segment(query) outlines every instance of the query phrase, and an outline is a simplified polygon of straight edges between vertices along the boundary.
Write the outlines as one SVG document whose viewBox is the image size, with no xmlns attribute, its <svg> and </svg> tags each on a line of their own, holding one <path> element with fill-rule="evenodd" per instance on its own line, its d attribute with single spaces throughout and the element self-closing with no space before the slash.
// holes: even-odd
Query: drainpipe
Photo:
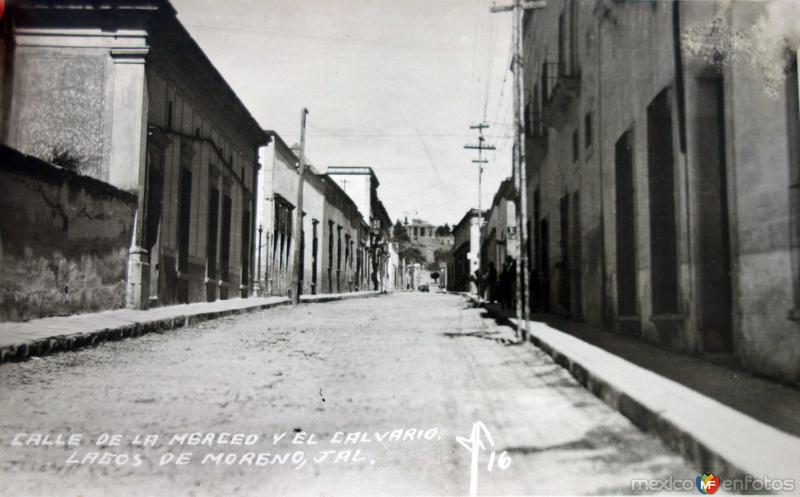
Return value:
<svg viewBox="0 0 800 497">
<path fill-rule="evenodd" d="M 598 131 L 596 140 L 598 147 L 598 168 L 600 191 L 600 216 L 601 238 L 601 321 L 608 327 L 611 323 L 611 314 L 609 309 L 607 268 L 606 255 L 605 205 L 604 195 L 605 189 L 604 185 L 603 166 L 604 162 L 603 153 L 603 118 L 602 105 L 603 101 L 602 84 L 603 32 L 603 24 L 607 17 L 608 10 L 603 12 L 598 23 L 598 56 L 596 57 L 597 77 L 597 129 Z"/>
<path fill-rule="evenodd" d="M 673 1 L 672 18 L 673 41 L 675 72 L 675 80 L 678 116 L 679 122 L 679 140 L 681 153 L 686 154 L 686 117 L 685 96 L 684 73 L 684 67 L 682 55 L 681 30 L 680 19 L 680 1 Z"/>
</svg>

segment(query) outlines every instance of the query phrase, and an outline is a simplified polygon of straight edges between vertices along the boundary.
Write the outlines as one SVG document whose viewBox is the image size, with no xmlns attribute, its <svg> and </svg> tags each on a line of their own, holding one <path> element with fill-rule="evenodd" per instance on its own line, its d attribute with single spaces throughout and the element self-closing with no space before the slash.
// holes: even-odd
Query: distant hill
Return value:
<svg viewBox="0 0 800 497">
<path fill-rule="evenodd" d="M 435 226 L 415 218 L 411 223 L 401 223 L 398 219 L 393 229 L 393 240 L 398 243 L 400 253 L 409 263 L 420 263 L 424 268 L 433 270 L 438 269 L 439 265 L 444 262 L 445 255 L 452 246 L 452 238 L 449 225 Z"/>
</svg>

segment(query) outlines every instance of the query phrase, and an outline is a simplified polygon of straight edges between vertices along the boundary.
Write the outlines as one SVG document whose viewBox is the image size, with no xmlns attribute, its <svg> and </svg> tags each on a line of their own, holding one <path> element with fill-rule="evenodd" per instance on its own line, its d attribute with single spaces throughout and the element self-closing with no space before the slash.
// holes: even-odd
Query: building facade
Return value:
<svg viewBox="0 0 800 497">
<path fill-rule="evenodd" d="M 482 229 L 481 267 L 484 274 L 489 270 L 490 264 L 494 264 L 495 270 L 499 273 L 504 265 L 506 256 L 510 256 L 519 261 L 519 237 L 517 231 L 516 206 L 516 189 L 511 178 L 506 178 L 500 185 L 493 199 L 491 206 L 487 212 Z"/>
<path fill-rule="evenodd" d="M 480 238 L 479 213 L 478 209 L 470 209 L 453 229 L 453 245 L 447 255 L 447 290 L 459 292 L 477 292 L 477 287 L 471 281 L 471 277 L 479 269 L 479 256 Z"/>
<path fill-rule="evenodd" d="M 414 218 L 410 224 L 406 222 L 405 228 L 411 240 L 428 239 L 436 239 L 436 226 L 419 219 Z"/>
<path fill-rule="evenodd" d="M 388 221 L 388 216 L 377 198 L 377 179 L 370 168 L 348 168 L 348 172 L 319 173 L 306 158 L 303 192 L 303 230 L 300 236 L 300 268 L 301 286 L 303 294 L 336 293 L 370 290 L 390 290 L 396 287 L 396 273 L 402 273 L 401 262 L 388 243 L 383 230 L 375 230 L 376 220 Z M 288 296 L 295 290 L 292 282 L 295 252 L 298 248 L 295 242 L 297 189 L 299 185 L 298 160 L 299 147 L 289 147 L 277 133 L 271 131 L 272 144 L 262 151 L 262 167 L 259 175 L 260 197 L 257 224 L 260 242 L 255 245 L 258 287 L 261 294 Z"/>
<path fill-rule="evenodd" d="M 323 176 L 326 185 L 325 222 L 323 229 L 323 240 L 324 246 L 322 250 L 324 265 L 322 282 L 325 293 L 336 293 L 377 289 L 370 279 L 372 268 L 372 255 L 370 249 L 371 232 L 357 205 L 339 185 L 335 180 L 328 175 Z"/>
<path fill-rule="evenodd" d="M 270 132 L 271 144 L 262 149 L 261 167 L 259 171 L 258 192 L 259 200 L 257 209 L 255 255 L 257 291 L 263 295 L 289 296 L 294 291 L 292 284 L 294 257 L 296 249 L 295 241 L 297 192 L 299 184 L 298 156 L 276 132 Z M 316 294 L 322 292 L 323 256 L 322 252 L 324 236 L 322 222 L 325 218 L 326 206 L 326 183 L 306 159 L 303 194 L 303 230 L 301 234 L 302 266 L 300 274 L 303 294 Z"/>
<path fill-rule="evenodd" d="M 388 256 L 386 276 L 387 274 L 387 280 L 384 286 L 385 290 L 390 291 L 406 289 L 405 273 L 402 259 L 398 252 L 396 244 L 393 241 L 387 244 Z"/>
<path fill-rule="evenodd" d="M 386 277 L 389 272 L 389 247 L 392 225 L 391 219 L 378 195 L 378 188 L 380 184 L 372 168 L 368 167 L 330 166 L 327 170 L 327 174 L 355 204 L 360 214 L 369 226 L 368 235 L 364 240 L 363 255 L 366 271 L 360 274 L 360 280 L 361 288 L 370 288 L 374 290 L 384 290 Z"/>
<path fill-rule="evenodd" d="M 794 359 L 800 351 L 798 227 L 798 127 L 797 51 L 800 41 L 781 35 L 779 19 L 798 15 L 797 6 L 784 2 L 631 2 L 555 0 L 524 17 L 525 122 L 529 209 L 532 307 L 600 324 L 673 350 L 707 354 L 730 354 L 751 370 L 794 383 L 800 382 L 800 364 Z"/>
<path fill-rule="evenodd" d="M 135 308 L 247 296 L 252 284 L 252 252 L 258 148 L 266 143 L 266 135 L 175 16 L 176 12 L 167 0 L 138 0 L 120 5 L 113 2 L 36 1 L 13 3 L 7 14 L 13 18 L 10 73 L 6 71 L 3 142 L 25 153 L 42 158 L 62 149 L 81 160 L 86 174 L 136 195 L 138 206 L 128 257 L 127 278 L 127 305 Z"/>
</svg>

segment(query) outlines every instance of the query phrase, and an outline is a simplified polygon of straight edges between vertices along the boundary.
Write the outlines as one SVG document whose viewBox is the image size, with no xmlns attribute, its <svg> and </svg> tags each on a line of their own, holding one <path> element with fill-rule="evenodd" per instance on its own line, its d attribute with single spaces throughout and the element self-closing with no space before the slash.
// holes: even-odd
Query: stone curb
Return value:
<svg viewBox="0 0 800 497">
<path fill-rule="evenodd" d="M 792 454 L 800 454 L 800 440 L 744 415 L 723 404 L 715 406 L 719 411 L 713 412 L 698 410 L 696 416 L 714 420 L 721 418 L 718 432 L 731 437 L 742 437 L 744 441 L 725 448 L 708 443 L 710 434 L 706 433 L 689 417 L 653 407 L 652 399 L 641 398 L 634 388 L 628 388 L 619 382 L 608 381 L 580 359 L 535 335 L 533 330 L 527 340 L 552 357 L 555 362 L 565 369 L 585 388 L 626 417 L 644 432 L 657 434 L 668 447 L 696 465 L 700 472 L 712 471 L 728 479 L 752 477 L 761 478 L 767 474 L 782 478 L 793 477 L 797 483 L 798 471 L 786 466 L 785 459 L 792 460 Z M 717 402 L 681 385 L 688 392 L 685 398 L 676 395 L 673 402 L 699 406 L 705 399 L 705 405 Z M 467 297 L 472 303 L 481 307 L 499 322 L 517 330 L 517 322 L 478 302 L 474 297 Z M 762 447 L 777 438 L 783 442 L 784 454 L 779 446 Z M 619 361 L 632 365 L 623 359 L 615 356 Z M 765 468 L 772 467 L 771 472 L 765 473 Z M 738 423 L 725 423 L 732 419 Z M 781 474 L 782 468 L 788 474 Z"/>
<path fill-rule="evenodd" d="M 247 307 L 200 312 L 165 318 L 159 318 L 138 322 L 133 322 L 109 328 L 104 328 L 91 331 L 52 336 L 23 341 L 17 344 L 0 346 L 0 364 L 25 360 L 31 357 L 38 357 L 60 352 L 71 351 L 95 345 L 104 341 L 115 341 L 155 332 L 162 332 L 181 328 L 203 322 L 233 315 L 244 314 L 291 304 L 290 298 L 279 301 L 252 305 Z M 301 296 L 301 304 L 323 303 L 336 301 L 380 296 L 381 292 L 358 292 L 360 293 L 313 296 Z"/>
</svg>

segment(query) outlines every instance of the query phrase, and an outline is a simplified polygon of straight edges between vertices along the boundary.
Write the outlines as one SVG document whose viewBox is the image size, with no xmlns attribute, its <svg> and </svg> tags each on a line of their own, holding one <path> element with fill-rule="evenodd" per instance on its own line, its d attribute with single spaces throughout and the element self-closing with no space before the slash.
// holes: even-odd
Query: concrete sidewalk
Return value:
<svg viewBox="0 0 800 497">
<path fill-rule="evenodd" d="M 51 317 L 22 322 L 0 322 L 0 363 L 17 360 L 88 346 L 104 340 L 114 340 L 183 327 L 198 322 L 230 315 L 256 311 L 290 303 L 290 299 L 283 297 L 251 297 L 162 307 L 146 310 L 123 309 L 61 317 Z M 337 294 L 301 295 L 301 303 L 317 303 L 354 298 L 360 298 L 380 295 L 380 292 L 369 291 Z"/>
<path fill-rule="evenodd" d="M 699 466 L 699 471 L 711 471 L 727 479 L 744 476 L 794 479 L 800 485 L 800 391 L 698 358 L 672 353 L 641 341 L 608 333 L 589 325 L 568 322 L 551 316 L 535 316 L 529 323 L 531 342 L 549 354 L 584 386 L 631 420 L 644 431 L 657 433 L 671 448 Z M 490 315 L 516 328 L 518 321 L 510 312 L 495 305 L 484 305 Z"/>
</svg>

